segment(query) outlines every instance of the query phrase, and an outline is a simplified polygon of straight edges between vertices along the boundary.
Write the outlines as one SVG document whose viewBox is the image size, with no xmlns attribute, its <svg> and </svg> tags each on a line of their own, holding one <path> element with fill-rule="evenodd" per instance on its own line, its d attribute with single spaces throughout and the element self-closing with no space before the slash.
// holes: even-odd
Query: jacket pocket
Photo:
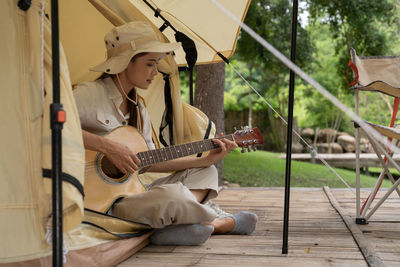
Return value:
<svg viewBox="0 0 400 267">
<path fill-rule="evenodd" d="M 113 117 L 100 111 L 98 111 L 96 116 L 97 120 L 97 121 L 101 126 L 103 128 L 109 130 L 111 130 L 119 126 L 119 124 L 117 120 Z"/>
</svg>

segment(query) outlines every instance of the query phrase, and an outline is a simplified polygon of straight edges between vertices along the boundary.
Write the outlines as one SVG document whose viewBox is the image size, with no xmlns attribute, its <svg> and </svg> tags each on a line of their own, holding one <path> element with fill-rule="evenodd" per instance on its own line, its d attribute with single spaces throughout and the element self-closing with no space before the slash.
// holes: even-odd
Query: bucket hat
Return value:
<svg viewBox="0 0 400 267">
<path fill-rule="evenodd" d="M 181 44 L 180 42 L 174 43 L 164 43 L 159 40 L 151 25 L 147 22 L 141 21 L 136 21 L 134 22 L 130 22 L 114 28 L 105 35 L 104 39 L 107 52 L 107 59 L 98 65 L 90 69 L 91 71 L 104 72 L 110 74 L 117 74 L 123 71 L 128 65 L 131 59 L 139 53 L 150 52 L 169 53 L 179 48 Z"/>
</svg>

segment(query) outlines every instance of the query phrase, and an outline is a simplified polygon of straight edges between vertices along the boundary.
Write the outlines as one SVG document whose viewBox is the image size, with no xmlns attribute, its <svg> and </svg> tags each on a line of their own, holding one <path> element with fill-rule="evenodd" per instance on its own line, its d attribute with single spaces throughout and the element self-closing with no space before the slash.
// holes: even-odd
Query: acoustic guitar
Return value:
<svg viewBox="0 0 400 267">
<path fill-rule="evenodd" d="M 146 191 L 139 178 L 138 173 L 145 168 L 157 163 L 208 151 L 218 147 L 211 139 L 207 139 L 184 144 L 176 145 L 157 149 L 149 150 L 142 135 L 133 127 L 129 126 L 117 127 L 105 137 L 125 145 L 135 153 L 140 160 L 139 171 L 125 174 L 121 172 L 101 153 L 94 151 L 86 150 L 86 156 L 85 181 L 84 185 L 85 191 L 85 198 L 84 203 L 86 208 L 101 212 L 106 212 L 117 199 L 126 196 L 141 193 Z M 244 147 L 255 149 L 255 145 L 260 145 L 263 143 L 262 136 L 258 128 L 243 128 L 230 135 L 216 137 L 219 139 L 225 138 L 235 142 L 244 151 Z"/>
</svg>

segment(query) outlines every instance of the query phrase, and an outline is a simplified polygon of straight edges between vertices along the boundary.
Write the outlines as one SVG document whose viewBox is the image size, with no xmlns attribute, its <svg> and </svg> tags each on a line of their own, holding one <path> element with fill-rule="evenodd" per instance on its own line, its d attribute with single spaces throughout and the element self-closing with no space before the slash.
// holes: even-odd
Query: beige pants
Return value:
<svg viewBox="0 0 400 267">
<path fill-rule="evenodd" d="M 158 179 L 147 187 L 149 191 L 124 198 L 114 204 L 112 211 L 112 215 L 125 219 L 147 224 L 154 228 L 161 228 L 173 224 L 192 224 L 205 222 L 209 222 L 215 219 L 216 215 L 212 209 L 198 202 L 189 189 L 208 189 L 209 193 L 204 200 L 204 202 L 217 196 L 218 192 L 218 176 L 216 167 L 212 166 L 207 168 L 196 168 L 178 172 L 163 178 Z"/>
</svg>

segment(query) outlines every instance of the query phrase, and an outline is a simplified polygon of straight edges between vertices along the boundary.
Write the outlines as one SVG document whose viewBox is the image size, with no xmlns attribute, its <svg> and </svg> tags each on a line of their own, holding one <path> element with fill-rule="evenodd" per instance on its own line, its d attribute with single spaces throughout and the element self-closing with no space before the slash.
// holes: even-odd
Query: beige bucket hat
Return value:
<svg viewBox="0 0 400 267">
<path fill-rule="evenodd" d="M 166 53 L 171 52 L 180 47 L 181 43 L 164 43 L 159 40 L 151 25 L 147 22 L 141 21 L 135 21 L 114 28 L 105 35 L 104 39 L 107 52 L 107 59 L 100 64 L 90 69 L 91 71 L 104 72 L 110 74 L 117 74 L 123 71 L 128 65 L 131 59 L 137 54 L 145 52 L 153 52 Z"/>
</svg>

